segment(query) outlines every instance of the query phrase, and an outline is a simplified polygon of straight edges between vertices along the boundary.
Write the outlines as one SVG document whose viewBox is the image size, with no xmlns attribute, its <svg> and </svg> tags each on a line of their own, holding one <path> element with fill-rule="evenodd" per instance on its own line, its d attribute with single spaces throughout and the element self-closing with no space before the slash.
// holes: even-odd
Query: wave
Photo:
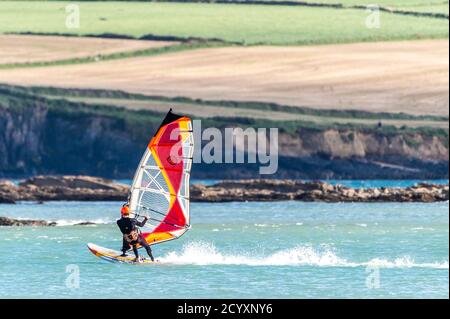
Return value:
<svg viewBox="0 0 450 319">
<path fill-rule="evenodd" d="M 390 260 L 376 258 L 366 263 L 362 263 L 361 265 L 366 266 L 370 266 L 384 268 L 421 268 L 444 269 L 449 269 L 449 262 L 447 261 L 442 262 L 422 263 L 415 263 L 414 259 L 413 259 L 408 256 L 397 258 L 393 261 L 388 261 Z"/>
<path fill-rule="evenodd" d="M 422 231 L 420 230 L 427 231 L 433 231 L 436 229 L 429 227 L 413 227 L 415 228 L 411 228 L 411 230 L 416 231 Z"/>
<path fill-rule="evenodd" d="M 112 220 L 99 218 L 97 219 L 88 220 L 84 219 L 61 219 L 55 220 L 51 219 L 49 220 L 45 220 L 46 222 L 51 223 L 56 223 L 55 227 L 56 226 L 73 226 L 75 225 L 88 223 L 89 224 L 110 224 L 114 222 Z M 35 220 L 28 217 L 24 217 L 20 216 L 21 217 L 14 217 L 14 219 L 19 220 Z M 41 219 L 37 218 L 36 220 L 43 220 L 45 219 Z"/>
<path fill-rule="evenodd" d="M 104 219 L 84 220 L 79 220 L 65 219 L 61 219 L 52 221 L 56 223 L 56 226 L 72 226 L 85 223 L 100 224 L 109 224 L 112 222 L 111 221 Z"/>
<path fill-rule="evenodd" d="M 448 261 L 441 263 L 415 263 L 413 259 L 406 257 L 398 258 L 392 261 L 376 258 L 369 261 L 360 263 L 348 261 L 336 255 L 334 251 L 328 248 L 315 249 L 310 246 L 299 246 L 289 249 L 279 251 L 267 256 L 254 257 L 249 254 L 224 254 L 218 251 L 213 244 L 205 242 L 192 242 L 185 245 L 181 252 L 171 252 L 158 259 L 165 263 L 177 264 L 208 265 L 237 265 L 260 266 L 310 266 L 333 267 L 365 267 L 370 266 L 384 268 L 410 268 L 415 267 L 441 269 L 449 269 Z"/>
<path fill-rule="evenodd" d="M 278 228 L 284 226 L 291 226 L 294 224 L 290 223 L 272 224 L 259 224 L 255 223 L 257 224 L 253 224 L 253 226 L 261 228 Z M 304 224 L 300 222 L 298 222 L 293 225 L 297 226 L 301 226 Z"/>
</svg>

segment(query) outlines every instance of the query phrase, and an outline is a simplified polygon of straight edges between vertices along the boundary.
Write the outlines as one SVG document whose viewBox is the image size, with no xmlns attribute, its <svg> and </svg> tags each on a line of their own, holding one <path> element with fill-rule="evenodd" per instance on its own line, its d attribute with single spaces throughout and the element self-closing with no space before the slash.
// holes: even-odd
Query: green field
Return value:
<svg viewBox="0 0 450 319">
<path fill-rule="evenodd" d="M 81 25 L 80 29 L 67 28 L 65 24 L 67 2 L 45 1 L 1 1 L 0 6 L 0 33 L 13 33 L 22 32 L 74 34 L 78 35 L 112 33 L 140 37 L 148 34 L 183 37 L 218 38 L 227 41 L 251 45 L 258 44 L 311 44 L 430 38 L 447 38 L 449 29 L 448 20 L 442 19 L 396 15 L 388 13 L 381 13 L 381 29 L 368 29 L 365 24 L 368 13 L 363 10 L 350 9 L 342 10 L 327 8 L 252 5 L 181 3 L 107 2 L 80 2 Z"/>
<path fill-rule="evenodd" d="M 159 111 L 163 113 L 168 109 L 172 108 L 176 111 L 185 113 L 195 117 L 210 118 L 218 117 L 227 118 L 245 118 L 258 120 L 265 119 L 270 119 L 273 121 L 302 121 L 324 126 L 343 125 L 360 125 L 370 127 L 375 127 L 380 121 L 385 125 L 392 126 L 397 128 L 406 127 L 412 128 L 425 127 L 448 129 L 448 119 L 433 117 L 429 119 L 418 118 L 402 118 L 402 116 L 397 117 L 391 114 L 371 113 L 371 118 L 362 116 L 358 116 L 357 112 L 337 112 L 333 115 L 326 112 L 313 112 L 316 110 L 307 110 L 311 112 L 298 112 L 304 110 L 291 107 L 285 111 L 276 111 L 264 107 L 268 105 L 262 103 L 256 107 L 250 103 L 238 102 L 234 102 L 234 105 L 214 102 L 200 102 L 198 101 L 190 103 L 174 101 L 162 101 L 159 99 L 146 99 L 148 100 L 134 99 L 108 98 L 65 97 L 57 96 L 56 98 L 63 98 L 68 101 L 90 105 L 104 105 L 122 107 L 129 110 L 146 110 Z M 318 115 L 307 114 L 309 113 L 318 113 Z"/>
<path fill-rule="evenodd" d="M 400 10 L 427 13 L 441 13 L 449 15 L 449 1 L 441 0 L 375 0 L 377 1 L 371 0 L 256 0 L 257 1 L 262 1 L 272 3 L 289 1 L 290 2 L 299 2 L 303 4 L 311 3 L 316 4 L 333 5 L 340 5 L 344 8 L 350 8 L 356 6 L 361 6 L 378 5 L 382 7 Z M 187 3 L 204 2 L 206 0 L 161 0 L 157 1 L 153 0 L 155 2 L 183 2 Z M 251 3 L 255 1 L 253 0 L 227 0 L 231 2 L 236 1 Z M 151 2 L 151 0 L 137 0 L 136 2 Z M 96 0 L 80 0 L 77 2 L 96 1 Z M 118 0 L 122 2 L 134 2 L 129 0 Z M 47 1 L 45 0 L 30 0 L 33 1 Z M 11 0 L 14 1 L 24 1 L 22 0 Z M 209 2 L 215 2 L 214 0 L 210 0 Z M 0 0 L 1 3 L 6 0 Z M 62 0 L 66 2 L 71 0 Z M 56 1 L 54 0 L 46 0 L 49 1 Z"/>
<path fill-rule="evenodd" d="M 408 10 L 418 12 L 423 12 L 440 13 L 449 14 L 449 4 L 447 3 L 448 4 L 432 5 L 434 6 L 421 5 L 403 6 L 399 6 L 399 9 Z"/>
<path fill-rule="evenodd" d="M 316 4 L 337 5 L 341 5 L 345 8 L 350 8 L 356 6 L 360 6 L 379 5 L 377 6 L 399 10 L 427 13 L 440 13 L 449 14 L 449 2 L 442 0 L 371 0 L 287 0 L 291 2 L 312 3 Z M 258 0 L 258 1 L 273 2 L 277 2 L 286 1 L 286 0 Z M 242 0 L 249 3 L 255 0 Z M 189 2 L 199 2 L 195 0 L 186 1 Z"/>
<path fill-rule="evenodd" d="M 364 5 L 371 5 L 376 4 L 381 6 L 392 7 L 410 7 L 417 6 L 428 7 L 432 7 L 437 5 L 446 4 L 448 5 L 448 1 L 442 0 L 287 0 L 290 1 L 294 1 L 315 3 L 334 4 L 341 4 L 345 6 Z M 275 1 L 273 0 L 264 0 L 267 1 Z M 274 0 L 277 1 L 285 1 L 283 0 Z M 253 0 L 247 0 L 250 2 Z"/>
</svg>

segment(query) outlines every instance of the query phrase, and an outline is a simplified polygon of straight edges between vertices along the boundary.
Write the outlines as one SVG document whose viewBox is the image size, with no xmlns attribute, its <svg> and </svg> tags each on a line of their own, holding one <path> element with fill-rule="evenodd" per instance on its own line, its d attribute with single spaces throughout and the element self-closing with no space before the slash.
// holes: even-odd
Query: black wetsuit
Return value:
<svg viewBox="0 0 450 319">
<path fill-rule="evenodd" d="M 130 234 L 133 231 L 138 231 L 137 227 L 143 227 L 148 219 L 144 219 L 144 221 L 140 222 L 134 218 L 121 217 L 123 218 L 117 220 L 117 224 L 123 234 L 126 235 Z M 122 251 L 124 254 L 129 250 L 131 245 L 134 253 L 137 259 L 139 256 L 138 251 L 136 245 L 139 244 L 146 249 L 147 252 L 152 261 L 154 260 L 151 249 L 149 245 L 145 240 L 140 233 L 136 241 L 129 242 L 123 239 Z"/>
</svg>

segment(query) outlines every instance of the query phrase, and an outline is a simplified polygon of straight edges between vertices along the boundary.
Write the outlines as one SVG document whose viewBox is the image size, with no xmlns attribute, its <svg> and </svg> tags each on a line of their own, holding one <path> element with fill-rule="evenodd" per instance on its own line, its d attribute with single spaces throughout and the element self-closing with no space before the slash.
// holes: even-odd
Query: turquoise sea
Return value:
<svg viewBox="0 0 450 319">
<path fill-rule="evenodd" d="M 449 298 L 449 202 L 428 204 L 416 203 L 369 203 L 347 204 L 307 203 L 287 201 L 267 203 L 195 203 L 191 205 L 192 229 L 178 240 L 154 246 L 154 254 L 162 263 L 153 265 L 135 265 L 113 264 L 98 259 L 87 250 L 86 243 L 91 242 L 110 248 L 120 249 L 121 236 L 114 222 L 119 215 L 120 202 L 72 202 L 20 203 L 16 205 L 0 205 L 0 216 L 53 220 L 58 222 L 58 227 L 0 227 L 0 298 L 241 298 Z M 99 224 L 92 226 L 73 226 L 80 221 L 93 221 Z"/>
</svg>

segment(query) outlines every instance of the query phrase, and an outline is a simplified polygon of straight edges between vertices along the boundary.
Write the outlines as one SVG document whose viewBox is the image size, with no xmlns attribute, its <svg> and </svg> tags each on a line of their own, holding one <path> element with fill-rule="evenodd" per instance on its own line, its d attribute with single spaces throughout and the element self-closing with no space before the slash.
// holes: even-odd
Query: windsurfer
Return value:
<svg viewBox="0 0 450 319">
<path fill-rule="evenodd" d="M 142 236 L 138 227 L 143 227 L 146 223 L 148 219 L 146 216 L 143 221 L 139 221 L 135 218 L 130 218 L 130 211 L 129 204 L 127 203 L 122 206 L 121 213 L 121 219 L 117 220 L 117 224 L 123 234 L 122 257 L 126 256 L 126 252 L 132 247 L 134 253 L 136 258 L 136 262 L 140 261 L 139 255 L 137 247 L 138 244 L 145 248 L 151 260 L 154 261 L 151 249 L 149 245 Z"/>
</svg>

